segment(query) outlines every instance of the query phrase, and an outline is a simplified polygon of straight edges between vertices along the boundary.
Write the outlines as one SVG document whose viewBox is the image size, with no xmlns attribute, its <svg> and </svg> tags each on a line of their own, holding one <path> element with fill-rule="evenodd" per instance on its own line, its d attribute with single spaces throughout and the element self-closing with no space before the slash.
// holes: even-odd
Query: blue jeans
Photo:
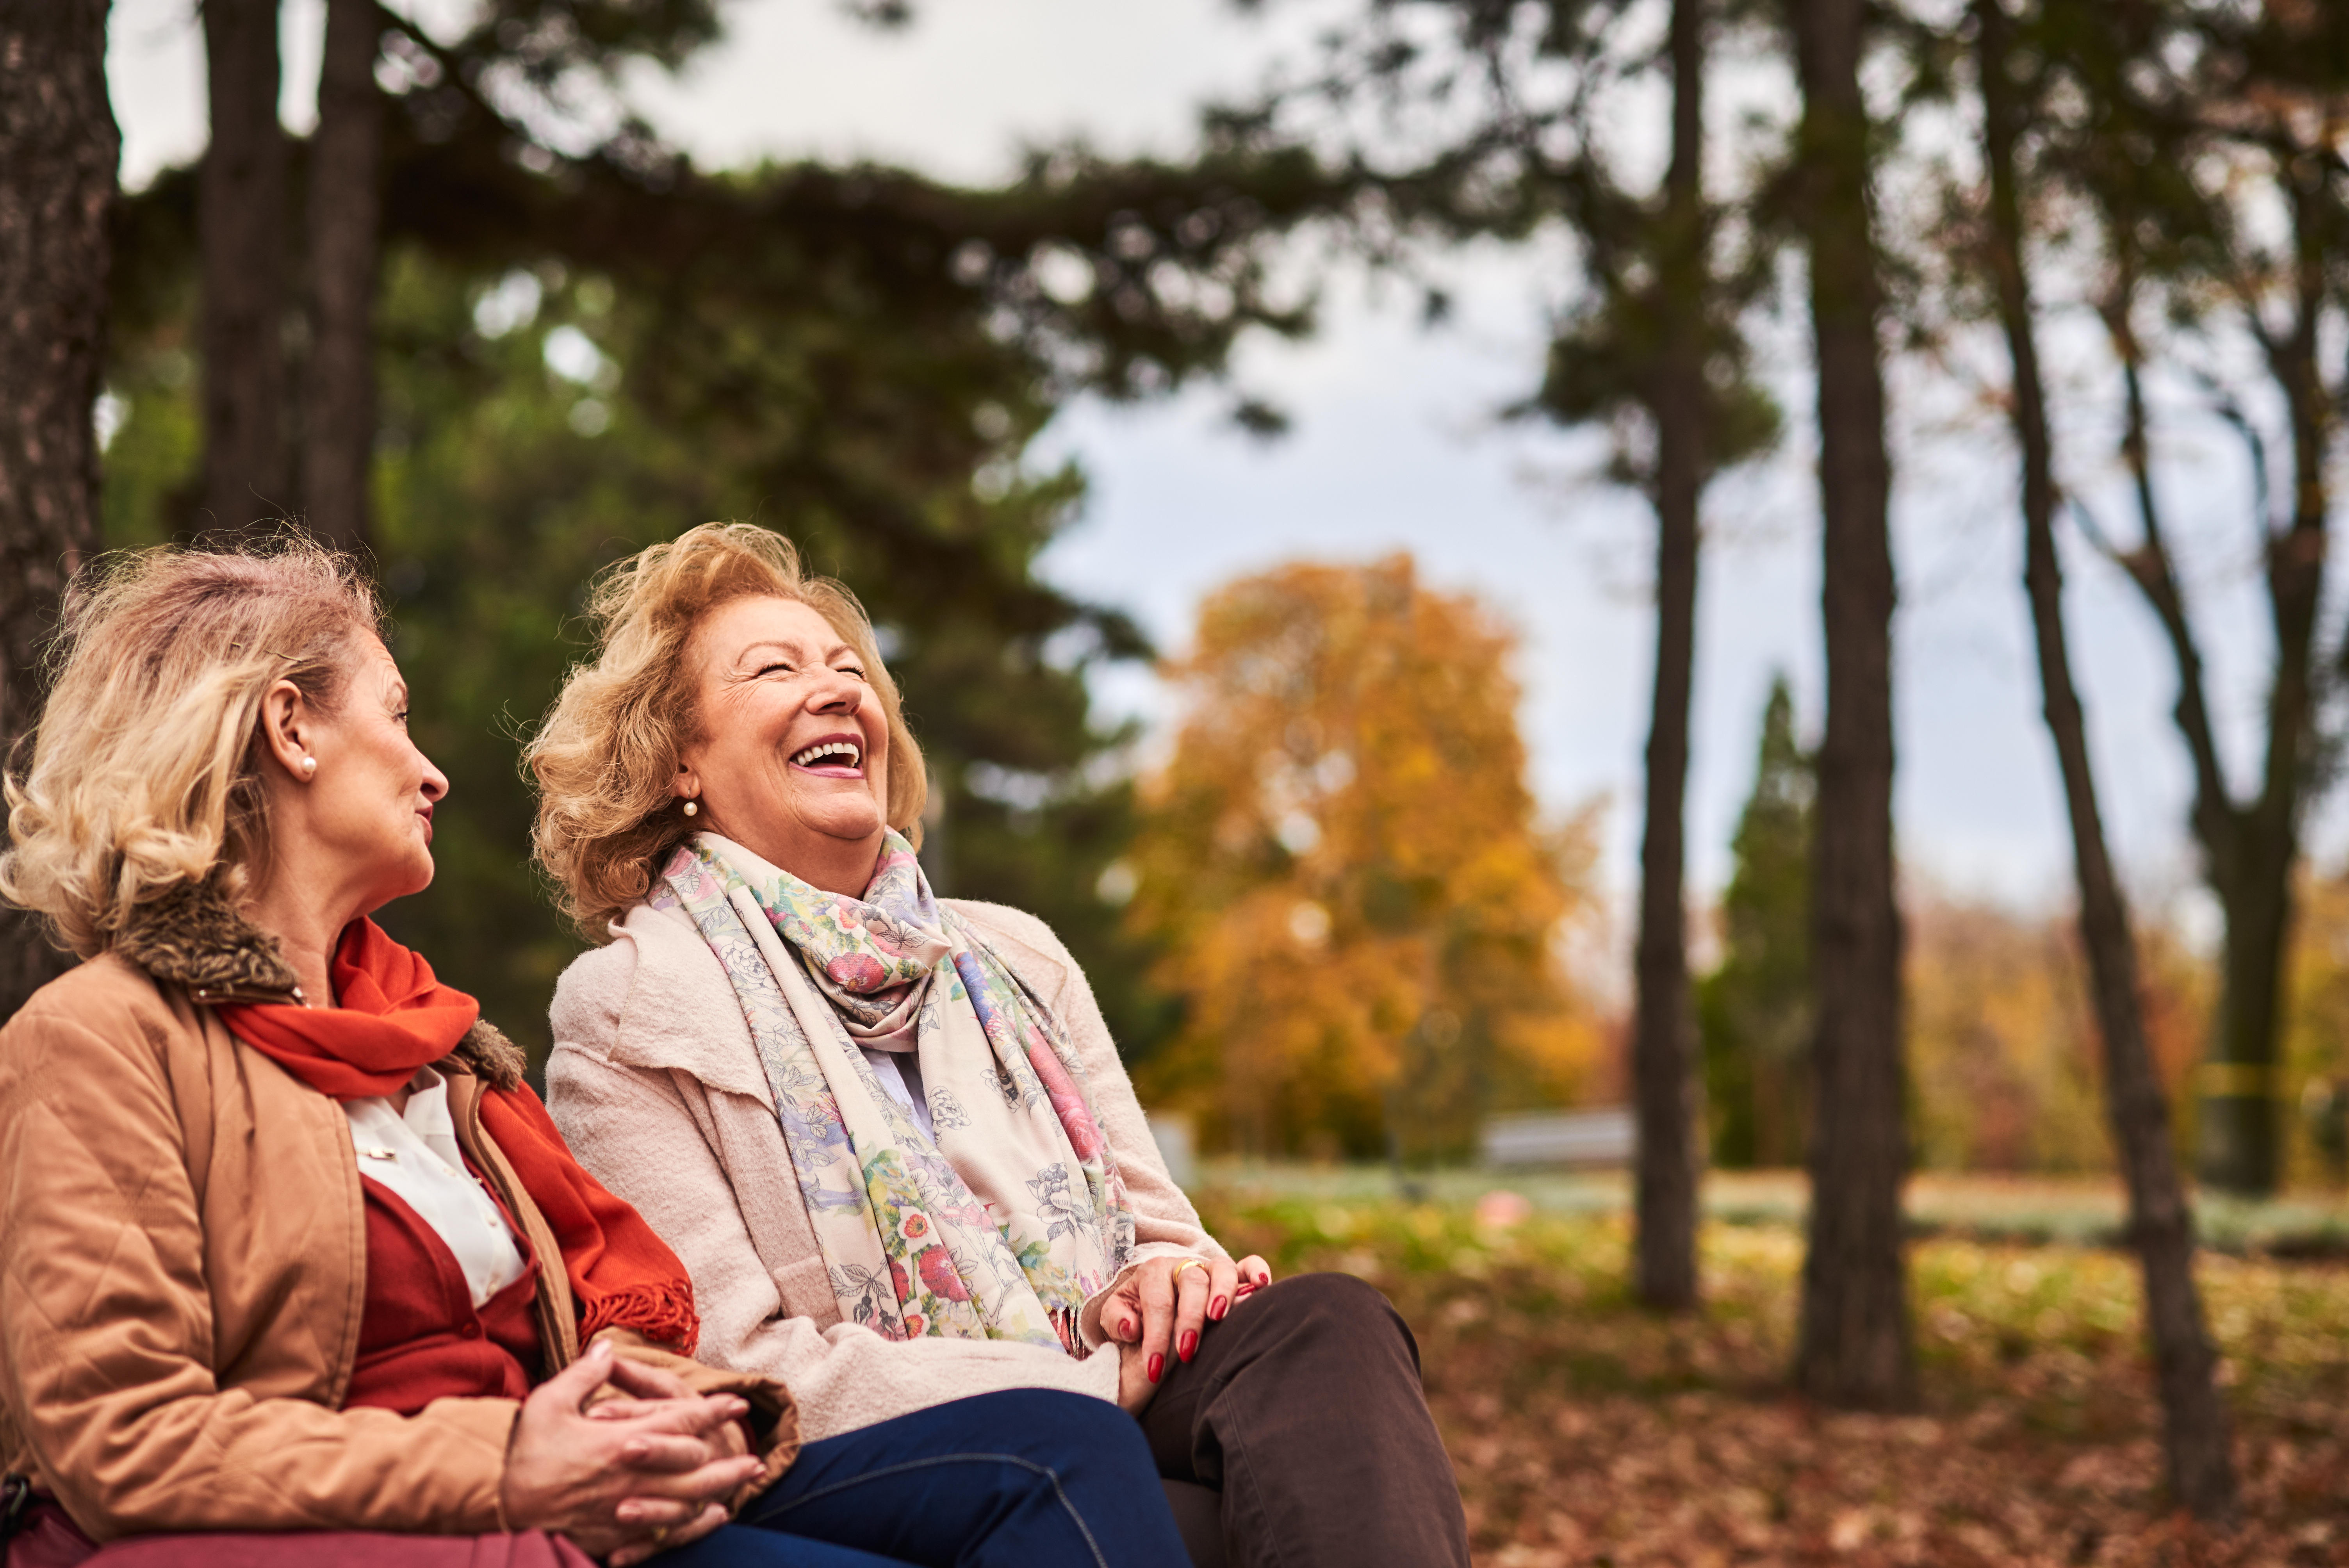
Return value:
<svg viewBox="0 0 2349 1568">
<path fill-rule="evenodd" d="M 737 1522 L 654 1561 L 665 1568 L 1189 1568 L 1146 1441 L 1135 1419 L 1108 1401 L 1050 1390 L 1012 1390 L 966 1398 L 810 1444 L 776 1484 L 750 1503 Z"/>
</svg>

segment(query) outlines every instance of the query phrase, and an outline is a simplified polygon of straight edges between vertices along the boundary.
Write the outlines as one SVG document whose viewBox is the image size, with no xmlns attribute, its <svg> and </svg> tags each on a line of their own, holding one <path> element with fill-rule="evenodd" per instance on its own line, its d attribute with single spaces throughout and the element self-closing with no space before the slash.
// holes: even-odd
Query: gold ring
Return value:
<svg viewBox="0 0 2349 1568">
<path fill-rule="evenodd" d="M 653 1544 L 660 1546 L 665 1544 L 672 1527 L 663 1526 L 656 1528 L 652 1532 L 650 1539 Z"/>
<path fill-rule="evenodd" d="M 1178 1280 L 1183 1270 L 1192 1267 L 1206 1269 L 1207 1265 L 1201 1260 L 1195 1258 L 1183 1260 L 1170 1276 L 1170 1285 Z"/>
</svg>

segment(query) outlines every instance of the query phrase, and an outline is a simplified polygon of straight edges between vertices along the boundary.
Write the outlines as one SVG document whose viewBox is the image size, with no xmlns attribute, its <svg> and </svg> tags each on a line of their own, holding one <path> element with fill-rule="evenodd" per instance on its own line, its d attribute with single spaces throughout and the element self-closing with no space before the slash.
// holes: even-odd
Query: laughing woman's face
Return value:
<svg viewBox="0 0 2349 1568">
<path fill-rule="evenodd" d="M 681 757 L 677 793 L 698 801 L 699 825 L 735 841 L 781 868 L 826 891 L 860 894 L 867 886 L 886 825 L 888 727 L 885 713 L 856 651 L 819 612 L 797 601 L 770 595 L 732 600 L 706 614 L 687 648 L 688 667 L 696 671 L 697 737 Z"/>
</svg>

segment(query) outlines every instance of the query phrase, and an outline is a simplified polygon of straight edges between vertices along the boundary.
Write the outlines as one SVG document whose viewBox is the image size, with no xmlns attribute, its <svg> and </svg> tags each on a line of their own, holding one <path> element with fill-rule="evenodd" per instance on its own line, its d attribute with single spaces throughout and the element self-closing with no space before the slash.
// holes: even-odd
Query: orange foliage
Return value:
<svg viewBox="0 0 2349 1568">
<path fill-rule="evenodd" d="M 1187 703 L 1171 762 L 1144 786 L 1131 919 L 1166 953 L 1156 980 L 1186 1005 L 1183 1029 L 1142 1071 L 1145 1092 L 1201 1114 L 1209 1140 L 1259 1153 L 1383 1152 L 1390 1127 L 1412 1155 L 1460 1151 L 1483 1109 L 1567 1096 L 1600 1050 L 1596 1026 L 1565 980 L 1556 944 L 1562 921 L 1588 910 L 1588 824 L 1545 833 L 1525 780 L 1510 634 L 1475 600 L 1422 589 L 1407 555 L 1361 567 L 1296 564 L 1227 585 L 1203 606 L 1194 654 L 1167 671 Z"/>
<path fill-rule="evenodd" d="M 2112 1161 L 2102 1056 L 2072 917 L 2028 917 L 1929 894 L 1909 900 L 1908 972 L 1911 1124 L 1919 1165 L 1930 1168 L 2044 1173 L 2111 1170 Z M 2176 1121 L 2189 1111 L 2185 1092 L 2204 1037 L 2209 992 L 2208 967 L 2164 926 L 2141 922 L 2138 936 L 2141 998 L 2149 1039 Z M 2180 1157 L 2191 1145 L 2180 1128 Z"/>
</svg>

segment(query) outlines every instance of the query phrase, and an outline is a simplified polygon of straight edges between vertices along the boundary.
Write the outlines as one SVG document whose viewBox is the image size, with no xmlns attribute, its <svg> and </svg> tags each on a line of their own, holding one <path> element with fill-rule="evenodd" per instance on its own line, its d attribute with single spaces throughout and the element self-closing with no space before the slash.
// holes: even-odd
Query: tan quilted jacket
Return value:
<svg viewBox="0 0 2349 1568">
<path fill-rule="evenodd" d="M 520 1406 L 503 1398 L 442 1398 L 412 1418 L 377 1408 L 339 1409 L 353 1367 L 366 1289 L 363 1196 L 346 1120 L 338 1107 L 232 1037 L 204 1000 L 285 1001 L 294 980 L 270 943 L 214 899 L 182 898 L 157 910 L 104 954 L 47 985 L 0 1031 L 0 1470 L 30 1475 L 94 1538 L 201 1530 L 354 1529 L 462 1534 L 498 1531 L 507 1443 Z M 441 1064 L 462 1143 L 496 1186 L 541 1257 L 558 1256 L 555 1241 L 477 1117 L 482 1086 L 518 1080 L 520 1051 L 484 1026 Z M 638 1345 L 623 1352 L 752 1398 L 772 1423 L 771 1470 L 796 1451 L 796 1424 L 786 1396 L 766 1380 L 716 1379 L 693 1363 Z M 574 1314 L 561 1268 L 542 1273 L 542 1331 L 551 1373 L 578 1355 Z"/>
</svg>

